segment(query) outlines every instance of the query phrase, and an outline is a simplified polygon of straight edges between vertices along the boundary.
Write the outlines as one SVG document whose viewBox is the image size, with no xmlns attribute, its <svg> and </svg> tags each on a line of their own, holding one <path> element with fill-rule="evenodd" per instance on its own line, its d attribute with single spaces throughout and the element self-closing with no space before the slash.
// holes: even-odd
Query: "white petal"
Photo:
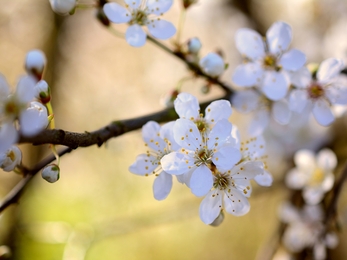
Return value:
<svg viewBox="0 0 347 260">
<path fill-rule="evenodd" d="M 304 187 L 307 184 L 308 180 L 308 176 L 304 173 L 296 168 L 293 168 L 286 174 L 285 179 L 286 186 L 293 189 L 300 189 Z"/>
<path fill-rule="evenodd" d="M 291 116 L 291 112 L 289 109 L 288 102 L 284 99 L 282 99 L 282 100 L 274 102 L 272 106 L 272 115 L 276 122 L 282 125 L 285 125 L 289 123 Z"/>
<path fill-rule="evenodd" d="M 202 166 L 197 167 L 193 173 L 192 174 L 190 181 L 190 187 L 193 194 L 197 196 L 203 196 L 207 194 L 209 192 L 213 185 L 213 179 L 211 170 L 206 166 L 204 165 L 200 165 Z"/>
<path fill-rule="evenodd" d="M 306 57 L 304 53 L 296 49 L 292 49 L 289 51 L 284 53 L 281 57 L 279 61 L 279 64 L 282 65 L 283 69 L 293 71 L 295 71 L 299 69 L 304 65 L 306 61 Z"/>
<path fill-rule="evenodd" d="M 33 136 L 39 133 L 46 128 L 48 124 L 47 111 L 46 107 L 41 104 L 42 103 L 36 102 L 31 102 L 29 107 L 25 110 L 21 112 L 19 119 L 20 123 L 20 130 L 23 135 L 28 136 Z"/>
<path fill-rule="evenodd" d="M 306 106 L 308 98 L 306 90 L 299 89 L 295 89 L 291 91 L 289 97 L 289 108 L 290 110 L 295 112 L 300 113 L 303 111 Z"/>
<path fill-rule="evenodd" d="M 143 139 L 148 146 L 149 147 L 155 151 L 164 151 L 167 145 L 164 140 L 160 137 L 160 132 L 161 128 L 159 124 L 158 123 L 153 121 L 148 121 L 142 128 L 142 135 Z"/>
<path fill-rule="evenodd" d="M 221 56 L 215 53 L 209 53 L 199 61 L 199 65 L 206 74 L 213 77 L 216 77 L 223 73 L 225 68 L 225 64 Z"/>
<path fill-rule="evenodd" d="M 205 119 L 211 123 L 213 124 L 217 122 L 222 119 L 227 119 L 231 116 L 232 112 L 232 110 L 230 102 L 226 100 L 218 100 L 213 102 L 206 108 L 205 113 Z"/>
<path fill-rule="evenodd" d="M 5 123 L 1 125 L 0 132 L 0 153 L 3 153 L 7 151 L 11 146 L 17 142 L 19 136 L 17 131 L 12 123 Z"/>
<path fill-rule="evenodd" d="M 275 22 L 268 30 L 266 34 L 267 41 L 270 52 L 277 55 L 282 53 L 286 50 L 287 50 L 291 42 L 292 38 L 292 32 L 291 27 L 287 23 L 281 22 Z"/>
<path fill-rule="evenodd" d="M 256 137 L 254 137 L 244 143 L 244 146 L 242 151 L 242 155 L 246 160 L 255 161 L 260 159 L 265 153 L 265 145 L 266 147 L 265 141 L 262 135 Z"/>
<path fill-rule="evenodd" d="M 300 171 L 309 173 L 315 170 L 316 166 L 316 160 L 315 155 L 311 150 L 303 149 L 298 151 L 297 151 L 294 156 L 294 160 L 295 164 L 298 168 Z"/>
<path fill-rule="evenodd" d="M 51 3 L 52 10 L 58 14 L 62 15 L 66 15 L 71 11 L 73 10 L 76 4 L 76 0 L 50 0 L 50 5 Z"/>
<path fill-rule="evenodd" d="M 249 132 L 250 136 L 257 136 L 261 135 L 269 123 L 270 115 L 269 111 L 266 109 L 261 109 L 257 111 L 256 111 L 254 115 L 254 117 L 250 124 L 249 128 Z"/>
<path fill-rule="evenodd" d="M 146 6 L 148 7 L 149 11 L 149 13 L 159 15 L 161 15 L 166 12 L 170 9 L 173 3 L 173 0 L 147 0 Z M 132 0 L 127 0 L 130 1 Z"/>
<path fill-rule="evenodd" d="M 217 218 L 220 213 L 222 206 L 222 197 L 223 192 L 218 190 L 214 190 L 209 192 L 202 201 L 199 208 L 199 212 L 201 220 L 206 224 L 210 224 Z"/>
<path fill-rule="evenodd" d="M 289 72 L 291 84 L 299 88 L 307 88 L 310 84 L 312 80 L 312 76 L 310 71 L 305 67 L 302 67 L 302 68 L 298 70 L 293 72 Z"/>
<path fill-rule="evenodd" d="M 319 124 L 323 126 L 327 126 L 331 124 L 335 119 L 328 102 L 327 101 L 323 99 L 318 99 L 314 104 L 313 109 L 312 111 L 315 118 Z"/>
<path fill-rule="evenodd" d="M 139 8 L 142 1 L 143 0 L 124 0 L 124 2 L 128 5 L 131 10 L 137 9 Z"/>
<path fill-rule="evenodd" d="M 333 171 L 337 165 L 337 158 L 334 152 L 331 150 L 327 148 L 320 150 L 319 153 L 317 155 L 317 166 L 321 169 L 325 171 Z"/>
<path fill-rule="evenodd" d="M 312 205 L 316 205 L 322 201 L 324 195 L 324 191 L 320 188 L 318 187 L 311 188 L 313 187 L 305 187 L 303 191 L 303 196 L 306 203 Z"/>
<path fill-rule="evenodd" d="M 265 48 L 263 40 L 261 35 L 255 31 L 247 28 L 243 28 L 238 30 L 237 31 L 235 37 L 236 46 L 239 52 L 243 55 L 251 59 L 251 60 L 255 60 L 265 55 Z"/>
<path fill-rule="evenodd" d="M 288 79 L 287 75 L 281 72 L 271 71 L 265 71 L 264 76 L 261 88 L 264 94 L 271 100 L 276 101 L 281 99 L 285 97 L 287 93 L 290 83 L 289 79 Z"/>
<path fill-rule="evenodd" d="M 329 86 L 330 87 L 325 88 L 325 94 L 328 98 L 332 105 L 333 104 L 346 105 L 347 103 L 347 86 L 335 84 L 335 83 Z"/>
<path fill-rule="evenodd" d="M 151 35 L 152 35 L 156 38 L 161 39 L 168 39 L 173 36 L 176 32 L 176 29 L 172 23 L 168 21 L 164 20 L 158 20 L 154 19 L 156 20 L 151 20 L 147 27 Z"/>
<path fill-rule="evenodd" d="M 116 3 L 108 3 L 104 5 L 103 9 L 105 13 L 105 14 L 110 21 L 114 23 L 126 23 L 130 21 L 131 19 L 131 15 L 129 11 L 127 9 Z M 134 2 L 133 0 L 131 1 Z"/>
<path fill-rule="evenodd" d="M 200 133 L 195 123 L 187 119 L 178 119 L 175 124 L 174 127 L 174 137 L 177 144 L 178 144 L 184 148 L 189 150 L 194 151 L 198 150 L 202 148 L 202 142 Z"/>
<path fill-rule="evenodd" d="M 219 170 L 227 170 L 231 168 L 237 163 L 241 160 L 242 157 L 240 151 L 236 148 L 232 146 L 222 146 L 218 151 L 213 154 L 212 160 Z"/>
<path fill-rule="evenodd" d="M 225 192 L 224 199 L 224 206 L 226 211 L 231 214 L 236 216 L 240 216 L 244 215 L 248 213 L 250 209 L 250 206 L 248 201 L 246 197 L 239 191 L 231 187 L 230 192 Z"/>
<path fill-rule="evenodd" d="M 267 171 L 264 170 L 263 173 L 255 176 L 254 179 L 257 183 L 259 185 L 267 187 L 271 186 L 273 182 L 273 178 L 271 174 Z"/>
<path fill-rule="evenodd" d="M 165 139 L 169 141 L 170 145 L 171 152 L 172 151 L 176 151 L 180 149 L 180 147 L 176 142 L 174 138 L 174 134 L 173 131 L 175 123 L 175 121 L 171 121 L 163 125 L 162 126 L 160 130 L 160 135 L 165 141 Z"/>
<path fill-rule="evenodd" d="M 184 118 L 188 119 L 193 120 L 198 118 L 200 113 L 200 108 L 199 103 L 196 97 L 188 93 L 180 93 L 175 100 L 174 103 L 175 110 L 177 114 L 178 114 L 180 118 Z"/>
<path fill-rule="evenodd" d="M 35 96 L 36 92 L 35 85 L 36 85 L 36 81 L 33 77 L 29 76 L 24 76 L 20 78 L 18 83 L 17 85 L 16 92 L 15 94 L 18 100 L 19 101 L 24 104 L 29 102 L 33 100 Z"/>
<path fill-rule="evenodd" d="M 13 145 L 4 153 L 0 153 L 0 166 L 4 171 L 9 172 L 13 171 L 17 165 L 19 165 L 21 162 L 22 156 L 21 151 L 17 146 Z"/>
<path fill-rule="evenodd" d="M 236 110 L 237 110 L 242 113 L 248 113 L 257 109 L 259 105 L 259 101 L 260 95 L 257 91 L 251 90 L 246 90 L 244 91 L 238 91 L 233 95 L 232 100 L 232 104 Z"/>
<path fill-rule="evenodd" d="M 249 180 L 253 179 L 258 175 L 263 173 L 264 171 L 264 166 L 263 162 L 259 161 L 246 161 L 239 164 L 232 168 L 231 172 L 231 176 L 235 181 L 242 180 Z"/>
<path fill-rule="evenodd" d="M 137 156 L 135 161 L 131 166 L 130 164 L 129 170 L 130 172 L 138 175 L 145 176 L 152 174 L 155 169 L 159 166 L 157 160 L 158 159 L 154 156 L 149 154 L 141 154 Z"/>
<path fill-rule="evenodd" d="M 207 143 L 208 149 L 217 149 L 225 143 L 231 136 L 232 125 L 227 119 L 223 119 L 218 121 L 212 129 L 208 136 L 208 140 Z"/>
<path fill-rule="evenodd" d="M 139 47 L 143 46 L 146 42 L 146 38 L 147 36 L 143 29 L 139 25 L 135 24 L 130 26 L 129 26 L 127 30 L 126 31 L 126 35 L 125 35 L 127 43 L 134 47 Z"/>
<path fill-rule="evenodd" d="M 237 66 L 234 72 L 232 77 L 232 81 L 237 85 L 241 87 L 250 87 L 258 85 L 261 80 L 263 74 L 263 70 L 259 64 L 250 62 L 248 63 Z"/>
<path fill-rule="evenodd" d="M 324 192 L 330 191 L 332 188 L 334 184 L 335 179 L 335 175 L 331 172 L 327 172 L 329 173 L 325 173 L 325 177 L 321 184 L 321 187 Z"/>
<path fill-rule="evenodd" d="M 191 170 L 195 166 L 193 158 L 190 157 L 184 154 L 177 152 L 171 152 L 171 153 L 164 156 L 160 161 L 161 166 L 164 171 L 170 174 L 177 175 L 183 174 Z"/>
<path fill-rule="evenodd" d="M 344 68 L 344 64 L 342 60 L 337 59 L 333 58 L 329 58 L 329 59 L 324 60 L 321 64 L 317 72 L 317 78 L 321 83 L 325 83 L 329 81 L 338 75 L 343 68 Z"/>
<path fill-rule="evenodd" d="M 173 182 L 172 181 L 172 175 L 168 174 L 167 173 L 163 171 L 155 179 L 153 185 L 153 190 L 154 198 L 158 200 L 163 200 L 167 197 L 171 190 Z"/>
</svg>

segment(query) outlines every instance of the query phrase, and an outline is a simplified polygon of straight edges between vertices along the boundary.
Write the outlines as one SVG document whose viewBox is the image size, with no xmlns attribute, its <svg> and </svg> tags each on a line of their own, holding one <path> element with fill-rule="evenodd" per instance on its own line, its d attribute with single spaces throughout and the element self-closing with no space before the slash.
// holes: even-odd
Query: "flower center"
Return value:
<svg viewBox="0 0 347 260">
<path fill-rule="evenodd" d="M 14 161 L 16 156 L 15 155 L 13 151 L 11 149 L 11 151 L 7 153 L 7 157 L 10 158 L 11 161 Z"/>
<path fill-rule="evenodd" d="M 9 115 L 13 115 L 17 116 L 19 114 L 20 110 L 20 109 L 18 105 L 13 98 L 11 98 L 5 103 L 4 108 L 5 114 Z"/>
<path fill-rule="evenodd" d="M 276 62 L 276 57 L 272 55 L 268 54 L 264 57 L 263 62 L 263 66 L 266 68 L 278 69 Z"/>
<path fill-rule="evenodd" d="M 138 10 L 134 10 L 132 14 L 132 21 L 131 19 L 130 24 L 134 24 L 145 25 L 147 21 L 147 15 L 145 11 L 143 10 L 136 9 Z"/>
<path fill-rule="evenodd" d="M 228 174 L 224 173 L 225 174 L 219 173 L 214 176 L 214 185 L 213 183 L 214 188 L 222 190 L 227 189 L 229 185 L 229 181 Z"/>
<path fill-rule="evenodd" d="M 323 96 L 324 94 L 324 90 L 322 86 L 316 82 L 313 83 L 309 86 L 308 91 L 309 97 L 313 99 L 317 99 Z"/>
<path fill-rule="evenodd" d="M 310 183 L 313 185 L 322 183 L 322 182 L 324 179 L 324 173 L 322 169 L 318 168 L 316 168 L 313 173 L 310 180 Z"/>
<path fill-rule="evenodd" d="M 199 165 L 203 164 L 208 165 L 212 162 L 212 158 L 213 152 L 210 150 L 204 149 L 202 149 L 198 151 L 196 155 L 196 160 L 195 164 L 199 166 Z"/>
</svg>

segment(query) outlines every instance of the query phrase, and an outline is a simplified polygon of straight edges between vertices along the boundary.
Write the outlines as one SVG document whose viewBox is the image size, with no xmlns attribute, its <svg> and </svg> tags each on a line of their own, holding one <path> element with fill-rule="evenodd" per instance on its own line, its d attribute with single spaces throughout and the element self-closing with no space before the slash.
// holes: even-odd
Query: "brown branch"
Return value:
<svg viewBox="0 0 347 260">
<path fill-rule="evenodd" d="M 19 143 L 31 143 L 35 145 L 49 144 L 62 145 L 75 149 L 79 147 L 86 147 L 96 145 L 100 146 L 108 140 L 114 137 L 117 137 L 128 132 L 139 129 L 146 123 L 151 120 L 160 123 L 167 122 L 178 118 L 174 108 L 168 108 L 159 112 L 144 116 L 132 119 L 115 121 L 95 131 L 91 132 L 78 133 L 57 129 L 45 130 L 38 135 L 33 137 L 27 137 L 21 136 Z M 216 99 L 200 104 L 202 110 Z M 222 99 L 229 99 L 230 95 L 225 95 Z"/>
</svg>

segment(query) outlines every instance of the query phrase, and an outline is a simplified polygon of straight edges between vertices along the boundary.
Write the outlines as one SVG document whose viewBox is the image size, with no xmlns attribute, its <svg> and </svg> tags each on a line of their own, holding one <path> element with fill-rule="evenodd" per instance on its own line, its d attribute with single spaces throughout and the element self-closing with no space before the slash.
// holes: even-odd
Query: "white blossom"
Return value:
<svg viewBox="0 0 347 260">
<path fill-rule="evenodd" d="M 130 25 L 125 33 L 126 40 L 131 46 L 140 47 L 145 44 L 147 36 L 141 26 L 146 25 L 150 34 L 154 37 L 160 39 L 167 39 L 173 36 L 177 32 L 174 26 L 171 22 L 161 19 L 160 16 L 171 8 L 173 0 L 124 0 L 126 6 L 124 7 L 116 3 L 108 3 L 104 5 L 103 9 L 108 19 L 112 22 L 117 24 L 122 23 L 127 23 Z"/>
<path fill-rule="evenodd" d="M 76 5 L 76 1 L 78 0 L 50 0 L 51 7 L 54 12 L 60 15 L 67 15 L 72 11 L 73 11 Z"/>
<path fill-rule="evenodd" d="M 155 199 L 162 200 L 166 198 L 170 192 L 172 187 L 172 175 L 168 174 L 167 172 L 162 170 L 160 163 L 161 158 L 169 153 L 178 149 L 179 148 L 174 139 L 172 130 L 173 128 L 174 122 L 167 123 L 161 127 L 159 124 L 153 121 L 150 121 L 144 125 L 142 129 L 142 135 L 147 147 L 150 147 L 145 154 L 141 154 L 137 157 L 135 162 L 129 167 L 129 171 L 135 174 L 143 176 L 147 176 L 151 174 L 155 174 L 156 178 L 153 184 L 153 192 Z"/>
<path fill-rule="evenodd" d="M 347 87 L 343 81 L 339 81 L 338 75 L 344 67 L 342 60 L 331 58 L 322 62 L 317 72 L 317 79 L 313 79 L 311 74 L 307 68 L 303 68 L 292 74 L 293 82 L 297 88 L 293 89 L 290 93 L 289 102 L 291 110 L 300 113 L 301 113 L 307 105 L 309 107 L 318 123 L 324 126 L 331 124 L 335 119 L 332 109 L 336 105 L 347 105 Z"/>
<path fill-rule="evenodd" d="M 25 68 L 28 74 L 30 74 L 34 76 L 39 80 L 43 77 L 42 76 L 44 69 L 46 65 L 46 57 L 44 53 L 40 50 L 35 49 L 30 51 L 29 51 L 26 56 L 25 63 Z"/>
<path fill-rule="evenodd" d="M 1 152 L 0 155 L 0 168 L 7 172 L 13 171 L 17 165 L 18 165 L 21 163 L 22 155 L 20 150 L 18 147 L 13 145 L 5 152 Z"/>
<path fill-rule="evenodd" d="M 296 153 L 294 157 L 294 161 L 296 165 L 296 167 L 290 170 L 286 176 L 286 185 L 291 188 L 296 189 L 303 189 L 303 196 L 307 204 L 318 204 L 323 198 L 324 194 L 330 190 L 333 186 L 334 182 L 334 176 L 333 172 L 337 164 L 337 159 L 335 155 L 331 150 L 326 148 L 322 150 L 315 156 L 313 152 L 309 150 L 301 150 Z"/>
<path fill-rule="evenodd" d="M 199 38 L 195 37 L 190 39 L 189 40 L 187 44 L 188 49 L 188 53 L 195 54 L 197 54 L 200 50 L 202 46 L 201 41 L 200 42 Z"/>
<path fill-rule="evenodd" d="M 257 86 L 264 94 L 268 99 L 276 101 L 285 97 L 290 85 L 290 78 L 288 74 L 289 71 L 295 71 L 301 68 L 306 63 L 306 57 L 302 52 L 296 49 L 288 50 L 292 37 L 291 27 L 287 23 L 281 22 L 275 22 L 268 30 L 266 34 L 266 40 L 264 41 L 261 35 L 255 31 L 247 28 L 239 29 L 236 33 L 236 46 L 239 51 L 246 59 L 246 63 L 238 66 L 235 70 L 232 79 L 235 84 L 241 87 L 252 87 Z"/>
</svg>

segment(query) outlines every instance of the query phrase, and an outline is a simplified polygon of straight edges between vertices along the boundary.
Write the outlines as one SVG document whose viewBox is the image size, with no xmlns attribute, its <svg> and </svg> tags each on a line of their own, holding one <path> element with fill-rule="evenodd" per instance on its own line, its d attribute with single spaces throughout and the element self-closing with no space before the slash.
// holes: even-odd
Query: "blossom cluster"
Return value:
<svg viewBox="0 0 347 260">
<path fill-rule="evenodd" d="M 49 92 L 47 83 L 42 78 L 43 71 L 46 63 L 46 59 L 43 53 L 38 50 L 31 50 L 27 55 L 25 62 L 25 67 L 28 74 L 19 78 L 15 92 L 11 90 L 4 76 L 0 74 L 0 167 L 6 171 L 13 171 L 17 165 L 21 164 L 21 150 L 15 145 L 18 141 L 20 136 L 34 136 L 46 128 L 49 122 L 47 109 L 44 104 L 49 98 Z"/>
<path fill-rule="evenodd" d="M 237 129 L 228 120 L 233 111 L 228 100 L 220 100 L 212 102 L 206 109 L 204 116 L 200 111 L 198 100 L 189 93 L 180 93 L 174 103 L 174 107 L 179 117 L 176 121 L 167 123 L 162 126 L 152 120 L 143 126 L 142 135 L 148 149 L 145 153 L 139 155 L 129 169 L 132 173 L 144 176 L 154 174 L 156 178 L 153 185 L 154 197 L 158 200 L 166 199 L 173 185 L 172 176 L 176 176 L 178 181 L 188 186 L 193 194 L 200 197 L 205 196 L 200 206 L 200 216 L 203 222 L 207 224 L 213 223 L 223 211 L 238 216 L 246 214 L 250 208 L 248 200 L 252 190 L 250 180 L 254 179 L 260 185 L 269 186 L 272 182 L 272 176 L 267 171 L 263 161 L 265 150 L 265 143 L 262 137 L 253 138 L 247 142 L 241 143 Z"/>
<path fill-rule="evenodd" d="M 237 48 L 244 58 L 244 63 L 238 66 L 235 70 L 232 77 L 233 82 L 245 90 L 236 92 L 232 102 L 236 109 L 244 113 L 254 112 L 254 119 L 250 127 L 250 133 L 254 135 L 261 134 L 269 123 L 271 116 L 278 123 L 282 125 L 288 124 L 292 116 L 304 116 L 312 113 L 318 123 L 324 126 L 331 124 L 334 120 L 333 108 L 337 105 L 347 105 L 347 84 L 339 75 L 344 66 L 342 61 L 334 58 L 330 58 L 323 61 L 315 73 L 304 66 L 306 62 L 306 57 L 304 53 L 296 49 L 288 49 L 292 39 L 292 31 L 290 26 L 283 22 L 275 22 L 267 32 L 264 40 L 259 33 L 250 29 L 239 29 L 235 36 Z"/>
</svg>

